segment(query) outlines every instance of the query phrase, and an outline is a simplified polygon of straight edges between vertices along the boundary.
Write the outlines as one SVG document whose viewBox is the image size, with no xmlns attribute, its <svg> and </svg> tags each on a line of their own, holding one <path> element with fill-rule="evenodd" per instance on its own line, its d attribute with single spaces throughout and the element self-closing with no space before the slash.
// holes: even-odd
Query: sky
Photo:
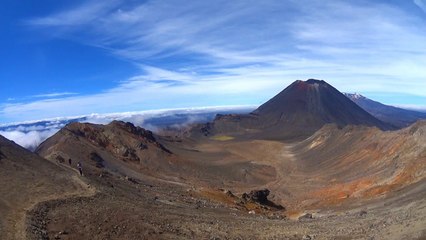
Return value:
<svg viewBox="0 0 426 240">
<path fill-rule="evenodd" d="M 235 105 L 242 106 L 260 105 L 297 79 L 322 78 L 343 92 L 356 92 L 386 104 L 426 109 L 426 0 L 389 0 L 385 1 L 357 0 L 285 0 L 183 1 L 179 0 L 149 1 L 125 0 L 61 0 L 23 1 L 3 0 L 0 9 L 1 50 L 0 67 L 0 123 L 7 123 L 61 117 L 147 110 Z"/>
</svg>

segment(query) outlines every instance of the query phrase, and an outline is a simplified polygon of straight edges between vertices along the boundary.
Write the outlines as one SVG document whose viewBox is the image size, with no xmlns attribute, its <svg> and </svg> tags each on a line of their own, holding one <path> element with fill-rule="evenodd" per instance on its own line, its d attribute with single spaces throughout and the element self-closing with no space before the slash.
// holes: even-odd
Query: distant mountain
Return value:
<svg viewBox="0 0 426 240">
<path fill-rule="evenodd" d="M 359 94 L 344 93 L 345 95 L 359 106 L 381 121 L 389 123 L 399 128 L 407 127 L 409 125 L 421 119 L 426 119 L 426 113 L 394 107 L 393 106 L 385 105 L 379 102 L 370 99 L 366 97 Z"/>
<path fill-rule="evenodd" d="M 202 123 L 214 120 L 215 116 L 219 114 L 246 113 L 252 111 L 256 107 L 246 106 L 226 106 L 224 107 L 212 107 L 188 109 L 163 110 L 157 111 L 113 113 L 107 114 L 93 114 L 85 116 L 75 117 L 66 117 L 35 121 L 18 123 L 0 124 L 0 134 L 22 146 L 32 151 L 36 149 L 38 145 L 51 136 L 70 123 L 75 122 L 84 122 L 102 124 L 106 124 L 114 120 L 119 120 L 132 123 L 158 133 L 170 132 L 171 129 L 174 133 L 178 129 L 182 128 L 191 124 Z"/>
<path fill-rule="evenodd" d="M 208 125 L 203 130 L 214 134 L 231 132 L 238 133 L 251 134 L 261 138 L 278 139 L 282 139 L 303 138 L 309 136 L 326 124 L 333 123 L 340 127 L 348 125 L 355 125 L 374 126 L 384 130 L 392 129 L 392 126 L 381 121 L 371 115 L 323 80 L 310 79 L 306 81 L 298 80 L 294 82 L 274 97 L 249 114 L 241 115 L 218 115 L 212 124 Z"/>
</svg>

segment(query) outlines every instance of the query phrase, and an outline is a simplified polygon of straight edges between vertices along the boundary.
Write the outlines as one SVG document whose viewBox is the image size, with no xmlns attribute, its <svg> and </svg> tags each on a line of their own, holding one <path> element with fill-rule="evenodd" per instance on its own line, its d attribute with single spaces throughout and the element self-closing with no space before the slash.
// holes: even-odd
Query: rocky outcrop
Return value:
<svg viewBox="0 0 426 240">
<path fill-rule="evenodd" d="M 110 126 L 122 129 L 123 130 L 134 135 L 142 137 L 149 141 L 154 142 L 156 142 L 156 140 L 152 132 L 143 128 L 136 126 L 129 122 L 117 121 L 116 120 L 107 125 Z"/>
<path fill-rule="evenodd" d="M 286 209 L 284 207 L 269 200 L 268 197 L 270 193 L 270 189 L 264 189 L 260 190 L 253 190 L 248 193 L 243 193 L 241 196 L 240 200 L 241 204 L 245 205 L 249 203 L 254 203 L 259 205 L 268 209 L 273 209 L 282 210 Z"/>
<path fill-rule="evenodd" d="M 253 190 L 249 192 L 251 193 L 243 193 L 241 198 L 246 202 L 250 201 L 255 202 L 262 204 L 264 204 L 268 203 L 268 199 L 267 198 L 270 193 L 271 192 L 267 189 L 262 189 L 264 190 Z"/>
<path fill-rule="evenodd" d="M 96 165 L 95 166 L 99 168 L 103 168 L 104 167 L 103 162 L 104 161 L 101 156 L 100 156 L 95 152 L 91 152 L 89 157 L 90 157 L 91 160 L 95 161 Z"/>
</svg>

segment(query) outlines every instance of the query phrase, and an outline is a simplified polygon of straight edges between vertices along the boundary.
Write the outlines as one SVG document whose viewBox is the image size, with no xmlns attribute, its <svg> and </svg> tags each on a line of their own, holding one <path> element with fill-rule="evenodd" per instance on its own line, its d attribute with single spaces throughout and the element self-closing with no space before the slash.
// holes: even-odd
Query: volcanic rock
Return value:
<svg viewBox="0 0 426 240">
<path fill-rule="evenodd" d="M 268 201 L 267 197 L 270 193 L 271 192 L 267 189 L 262 189 L 264 190 L 253 190 L 249 193 L 246 193 L 242 194 L 242 199 L 245 201 L 249 201 L 256 202 L 262 204 L 266 204 Z"/>
</svg>

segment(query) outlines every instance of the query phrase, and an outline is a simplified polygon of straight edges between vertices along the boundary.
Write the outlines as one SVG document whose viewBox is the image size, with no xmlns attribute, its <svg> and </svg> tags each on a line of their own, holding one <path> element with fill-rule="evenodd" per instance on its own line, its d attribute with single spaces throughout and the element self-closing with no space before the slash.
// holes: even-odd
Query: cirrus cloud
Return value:
<svg viewBox="0 0 426 240">
<path fill-rule="evenodd" d="M 117 0 L 113 1 L 88 1 L 72 9 L 26 20 L 24 24 L 38 31 L 65 39 L 100 48 L 118 58 L 131 62 L 141 70 L 141 74 L 123 79 L 114 87 L 88 95 L 63 96 L 53 99 L 44 99 L 27 102 L 4 103 L 0 107 L 0 117 L 6 121 L 86 114 L 92 112 L 104 113 L 112 111 L 131 111 L 147 109 L 239 104 L 259 104 L 294 80 L 312 78 L 324 79 L 342 91 L 355 92 L 377 92 L 405 94 L 426 97 L 426 71 L 423 65 L 426 60 L 426 34 L 424 13 L 416 13 L 401 5 L 382 1 L 295 1 L 291 0 L 245 1 L 196 1 L 189 4 L 185 1 L 158 1 L 130 2 Z M 422 7 L 425 2 L 417 0 L 406 4 Z M 418 105 L 426 105 L 424 102 L 412 102 Z"/>
</svg>

